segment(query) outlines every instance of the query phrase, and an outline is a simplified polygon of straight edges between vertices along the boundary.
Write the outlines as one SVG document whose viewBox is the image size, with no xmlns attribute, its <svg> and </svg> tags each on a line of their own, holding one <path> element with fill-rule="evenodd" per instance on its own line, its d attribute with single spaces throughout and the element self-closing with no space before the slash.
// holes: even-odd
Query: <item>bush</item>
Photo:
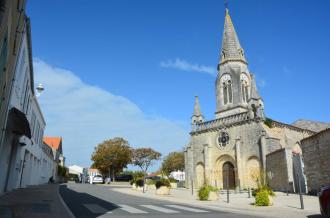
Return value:
<svg viewBox="0 0 330 218">
<path fill-rule="evenodd" d="M 268 126 L 270 128 L 274 127 L 273 126 L 273 120 L 269 118 L 266 118 L 264 122 L 264 124 Z"/>
<path fill-rule="evenodd" d="M 198 192 L 199 200 L 208 200 L 209 195 L 210 191 L 217 191 L 219 190 L 215 187 L 208 185 L 201 187 Z"/>
<path fill-rule="evenodd" d="M 170 183 L 177 183 L 179 181 L 173 178 L 169 178 Z"/>
<path fill-rule="evenodd" d="M 270 205 L 269 196 L 269 192 L 266 190 L 262 190 L 256 193 L 255 204 L 257 206 L 268 206 Z"/>
<path fill-rule="evenodd" d="M 156 181 L 149 179 L 147 179 L 146 182 L 147 185 L 155 185 L 156 183 Z"/>
<path fill-rule="evenodd" d="M 144 186 L 144 180 L 142 179 L 137 179 L 135 183 L 137 185 L 135 186 L 142 187 Z"/>
<path fill-rule="evenodd" d="M 156 189 L 158 189 L 162 186 L 165 186 L 169 188 L 171 187 L 170 182 L 168 179 L 162 179 L 164 178 L 160 179 L 158 182 L 157 180 L 155 186 L 156 184 Z"/>
<path fill-rule="evenodd" d="M 256 197 L 256 194 L 261 191 L 265 191 L 269 193 L 268 194 L 271 196 L 275 196 L 275 194 L 271 188 L 266 186 L 263 186 L 265 187 L 254 189 L 252 191 L 252 196 L 255 197 Z"/>
</svg>

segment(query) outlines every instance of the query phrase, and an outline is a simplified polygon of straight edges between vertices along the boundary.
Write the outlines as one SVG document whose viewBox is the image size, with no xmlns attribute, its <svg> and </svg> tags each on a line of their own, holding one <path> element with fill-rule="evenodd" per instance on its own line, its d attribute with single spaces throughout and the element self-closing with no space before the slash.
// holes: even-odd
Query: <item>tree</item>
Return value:
<svg viewBox="0 0 330 218">
<path fill-rule="evenodd" d="M 101 143 L 96 146 L 91 158 L 93 162 L 92 166 L 96 168 L 104 175 L 110 175 L 111 172 L 113 181 L 117 173 L 122 171 L 122 169 L 128 165 L 131 161 L 132 153 L 132 149 L 129 144 L 126 140 L 122 138 L 117 137 L 112 139 L 107 140 Z"/>
<path fill-rule="evenodd" d="M 161 155 L 160 153 L 150 148 L 139 148 L 133 150 L 132 161 L 132 163 L 140 168 L 145 175 L 149 167 L 150 166 L 152 165 L 153 161 L 158 160 L 160 159 Z M 143 193 L 144 191 L 144 185 L 143 187 Z M 145 181 L 145 176 L 144 177 L 144 183 Z"/>
<path fill-rule="evenodd" d="M 183 152 L 170 152 L 164 159 L 162 165 L 162 171 L 168 176 L 171 172 L 179 170 L 182 171 L 184 168 L 184 156 Z"/>
</svg>

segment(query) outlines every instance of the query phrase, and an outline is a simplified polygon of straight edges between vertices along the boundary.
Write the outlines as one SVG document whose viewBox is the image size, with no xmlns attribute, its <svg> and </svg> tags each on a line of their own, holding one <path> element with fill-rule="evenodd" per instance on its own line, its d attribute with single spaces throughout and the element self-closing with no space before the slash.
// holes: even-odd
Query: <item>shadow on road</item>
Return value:
<svg viewBox="0 0 330 218">
<path fill-rule="evenodd" d="M 319 214 L 314 214 L 316 215 L 308 215 L 307 218 L 328 218 L 325 216 L 323 216 Z"/>
<path fill-rule="evenodd" d="M 77 217 L 95 217 L 95 218 L 112 211 L 118 208 L 118 206 L 107 201 L 105 201 L 94 196 L 84 193 L 77 192 L 69 188 L 65 184 L 60 186 L 60 193 L 63 199 L 73 214 Z M 89 209 L 86 208 L 89 207 Z"/>
</svg>

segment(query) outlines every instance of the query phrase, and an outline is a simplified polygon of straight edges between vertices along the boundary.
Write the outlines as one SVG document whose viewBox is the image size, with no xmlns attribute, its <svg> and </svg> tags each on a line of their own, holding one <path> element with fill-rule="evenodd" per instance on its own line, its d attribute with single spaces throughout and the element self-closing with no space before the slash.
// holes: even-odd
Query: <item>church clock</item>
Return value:
<svg viewBox="0 0 330 218">
<path fill-rule="evenodd" d="M 223 131 L 222 133 L 221 131 L 217 139 L 218 144 L 220 148 L 224 148 L 228 145 L 229 141 L 229 137 L 228 133 Z"/>
</svg>

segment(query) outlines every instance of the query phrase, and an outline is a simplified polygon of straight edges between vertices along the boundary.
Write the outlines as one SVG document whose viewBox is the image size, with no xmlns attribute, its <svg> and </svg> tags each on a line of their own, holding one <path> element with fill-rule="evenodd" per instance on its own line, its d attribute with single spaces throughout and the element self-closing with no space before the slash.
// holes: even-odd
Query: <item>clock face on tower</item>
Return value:
<svg viewBox="0 0 330 218">
<path fill-rule="evenodd" d="M 226 74 L 223 75 L 221 79 L 223 81 L 221 82 L 226 82 L 230 80 L 231 78 L 231 76 L 230 75 L 226 73 Z"/>
<path fill-rule="evenodd" d="M 219 148 L 224 148 L 228 145 L 229 141 L 229 136 L 227 132 L 222 131 L 218 136 L 217 141 Z"/>
</svg>

